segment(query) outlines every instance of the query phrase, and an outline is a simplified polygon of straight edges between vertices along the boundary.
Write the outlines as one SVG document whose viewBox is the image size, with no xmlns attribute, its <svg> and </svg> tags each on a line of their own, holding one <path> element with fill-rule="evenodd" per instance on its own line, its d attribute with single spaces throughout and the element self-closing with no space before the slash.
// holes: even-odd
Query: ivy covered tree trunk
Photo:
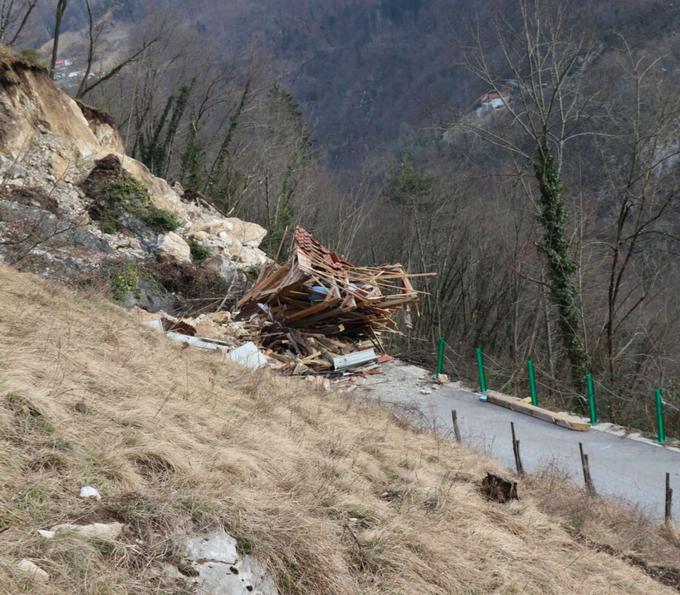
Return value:
<svg viewBox="0 0 680 595">
<path fill-rule="evenodd" d="M 204 150 L 199 139 L 199 129 L 198 118 L 194 115 L 191 120 L 190 131 L 184 152 L 182 154 L 180 164 L 180 179 L 185 186 L 194 190 L 200 188 L 202 183 L 202 166 L 204 158 Z"/>
<path fill-rule="evenodd" d="M 578 306 L 578 292 L 574 279 L 577 266 L 569 254 L 569 244 L 566 231 L 567 213 L 562 197 L 561 182 L 556 168 L 553 154 L 546 141 L 539 146 L 534 165 L 534 173 L 539 184 L 541 209 L 540 220 L 544 230 L 544 237 L 540 247 L 547 261 L 549 285 L 552 299 L 558 308 L 560 333 L 570 363 L 571 373 L 575 386 L 582 386 L 589 367 L 589 359 L 581 335 L 581 315 Z"/>
<path fill-rule="evenodd" d="M 141 130 L 135 146 L 139 153 L 140 159 L 151 171 L 155 175 L 161 177 L 167 177 L 172 157 L 172 153 L 178 129 L 188 103 L 191 92 L 191 86 L 183 86 L 176 95 L 172 95 L 168 98 L 163 111 L 159 117 L 155 119 L 151 130 L 147 131 Z"/>
</svg>

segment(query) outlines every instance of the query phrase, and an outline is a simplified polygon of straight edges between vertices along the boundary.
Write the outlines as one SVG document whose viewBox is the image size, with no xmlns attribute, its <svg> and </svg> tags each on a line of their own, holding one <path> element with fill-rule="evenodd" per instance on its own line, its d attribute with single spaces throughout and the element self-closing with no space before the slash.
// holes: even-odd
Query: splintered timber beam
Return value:
<svg viewBox="0 0 680 595">
<path fill-rule="evenodd" d="M 562 427 L 575 431 L 588 431 L 590 427 L 588 423 L 582 421 L 578 418 L 567 414 L 553 412 L 540 407 L 536 407 L 517 398 L 490 390 L 487 392 L 487 399 L 489 403 L 501 406 Z"/>
<path fill-rule="evenodd" d="M 316 324 L 329 318 L 342 317 L 352 313 L 366 328 L 391 326 L 394 312 L 417 302 L 420 292 L 413 289 L 409 274 L 399 265 L 389 265 L 382 267 L 355 267 L 323 246 L 301 227 L 295 230 L 295 242 L 291 258 L 287 264 L 281 267 L 272 266 L 264 271 L 254 286 L 239 303 L 241 307 L 253 302 L 272 305 L 285 301 L 288 305 L 283 311 L 273 313 L 286 322 L 302 328 L 312 327 Z M 326 299 L 318 300 L 315 296 L 326 294 Z"/>
</svg>

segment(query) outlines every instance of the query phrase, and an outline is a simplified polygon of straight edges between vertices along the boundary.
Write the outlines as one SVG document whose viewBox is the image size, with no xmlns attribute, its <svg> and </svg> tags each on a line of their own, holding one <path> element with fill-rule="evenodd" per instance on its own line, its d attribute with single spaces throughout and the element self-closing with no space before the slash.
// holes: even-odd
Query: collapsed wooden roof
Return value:
<svg viewBox="0 0 680 595">
<path fill-rule="evenodd" d="M 258 312 L 287 328 L 327 335 L 364 336 L 396 328 L 395 314 L 404 310 L 409 325 L 408 309 L 418 301 L 418 292 L 412 287 L 411 276 L 399 264 L 370 267 L 354 266 L 322 245 L 307 231 L 298 227 L 295 232 L 292 254 L 287 264 L 283 266 L 273 264 L 263 270 L 255 284 L 239 303 L 243 314 Z"/>
</svg>

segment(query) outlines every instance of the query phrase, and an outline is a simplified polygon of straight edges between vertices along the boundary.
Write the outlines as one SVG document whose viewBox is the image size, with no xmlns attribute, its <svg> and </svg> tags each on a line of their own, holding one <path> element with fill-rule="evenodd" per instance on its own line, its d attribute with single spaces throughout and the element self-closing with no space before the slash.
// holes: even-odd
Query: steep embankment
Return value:
<svg viewBox="0 0 680 595">
<path fill-rule="evenodd" d="M 604 592 L 661 593 L 667 589 L 618 557 L 616 550 L 596 549 L 542 511 L 528 492 L 536 488 L 520 483 L 521 500 L 501 505 L 482 498 L 477 482 L 493 464 L 431 433 L 411 431 L 385 412 L 318 389 L 300 381 L 245 371 L 221 361 L 216 355 L 185 349 L 142 327 L 118 309 L 96 299 L 90 300 L 31 276 L 0 266 L 0 530 L 0 591 L 16 593 L 185 592 L 192 578 L 161 570 L 161 563 L 178 564 L 183 537 L 223 525 L 238 540 L 241 550 L 253 554 L 271 570 L 281 593 L 456 593 L 467 592 L 600 593 Z M 68 531 L 48 540 L 36 532 L 59 523 L 81 523 L 99 519 L 120 521 L 126 526 L 119 538 L 87 540 Z M 30 584 L 15 567 L 25 557 L 49 573 L 48 584 Z M 77 498 L 83 485 L 94 485 L 104 496 L 100 503 Z M 553 484 L 546 498 L 561 488 Z"/>
<path fill-rule="evenodd" d="M 0 261 L 70 284 L 110 283 L 113 296 L 129 305 L 136 303 L 151 309 L 162 307 L 171 309 L 177 293 L 190 297 L 222 295 L 231 290 L 233 297 L 245 286 L 246 276 L 268 261 L 258 246 L 267 232 L 260 226 L 224 216 L 200 196 L 152 175 L 143 164 L 125 155 L 123 143 L 109 115 L 78 103 L 55 87 L 47 72 L 0 45 Z"/>
</svg>

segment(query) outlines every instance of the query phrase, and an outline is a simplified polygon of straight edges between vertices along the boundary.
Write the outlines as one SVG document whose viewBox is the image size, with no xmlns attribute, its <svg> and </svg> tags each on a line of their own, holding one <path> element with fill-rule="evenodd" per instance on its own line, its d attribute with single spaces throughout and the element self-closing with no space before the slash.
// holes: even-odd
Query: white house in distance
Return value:
<svg viewBox="0 0 680 595">
<path fill-rule="evenodd" d="M 500 90 L 493 90 L 486 93 L 479 98 L 475 112 L 477 116 L 481 118 L 491 111 L 505 108 L 511 99 L 511 95 L 510 91 L 506 89 Z"/>
</svg>

